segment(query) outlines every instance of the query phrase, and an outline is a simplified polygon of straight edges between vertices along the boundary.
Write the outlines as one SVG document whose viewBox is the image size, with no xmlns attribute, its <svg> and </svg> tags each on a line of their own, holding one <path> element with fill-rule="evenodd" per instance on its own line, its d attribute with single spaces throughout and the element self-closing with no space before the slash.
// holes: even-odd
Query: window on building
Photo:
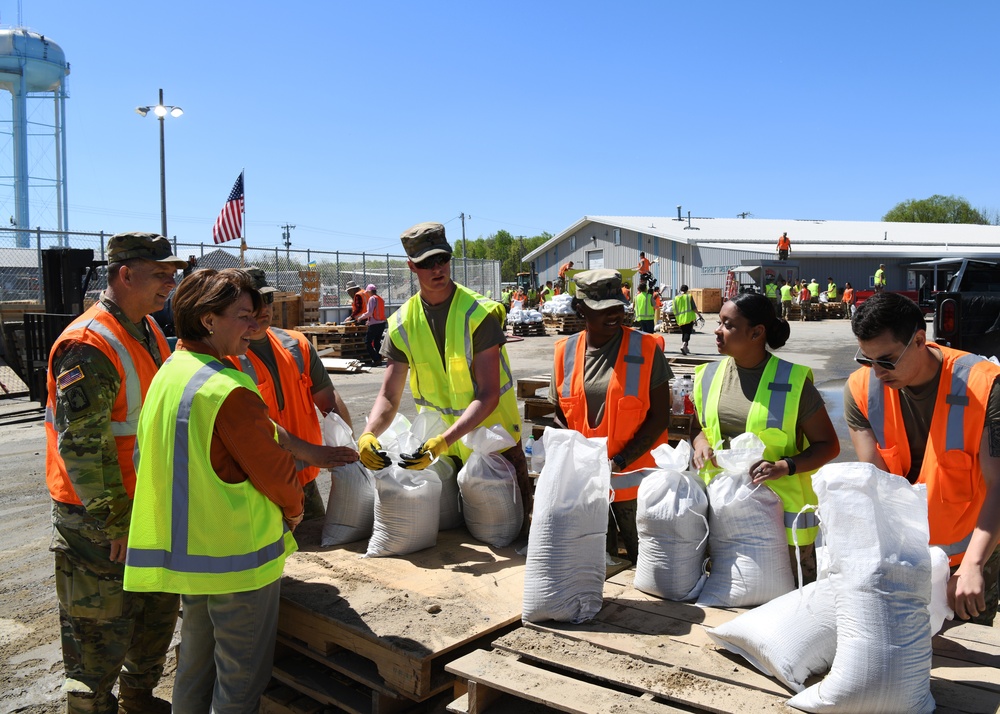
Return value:
<svg viewBox="0 0 1000 714">
<path fill-rule="evenodd" d="M 569 243 L 570 247 L 570 251 L 575 251 L 576 249 L 576 237 L 577 236 L 573 235 L 570 238 Z"/>
<path fill-rule="evenodd" d="M 621 244 L 621 230 L 617 228 L 613 232 L 613 244 L 617 246 Z"/>
</svg>

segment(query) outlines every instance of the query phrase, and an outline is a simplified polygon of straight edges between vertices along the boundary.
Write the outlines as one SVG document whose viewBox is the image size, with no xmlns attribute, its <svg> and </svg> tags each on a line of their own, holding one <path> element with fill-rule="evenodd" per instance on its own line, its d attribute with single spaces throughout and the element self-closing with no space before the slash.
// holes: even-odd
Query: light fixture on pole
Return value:
<svg viewBox="0 0 1000 714">
<path fill-rule="evenodd" d="M 141 116 L 145 117 L 151 110 L 159 121 L 160 172 L 161 225 L 161 235 L 167 238 L 167 222 L 165 176 L 164 118 L 168 113 L 173 117 L 180 117 L 184 112 L 179 106 L 163 105 L 163 92 L 162 87 L 159 91 L 159 103 L 154 106 L 138 106 L 135 111 Z"/>
</svg>

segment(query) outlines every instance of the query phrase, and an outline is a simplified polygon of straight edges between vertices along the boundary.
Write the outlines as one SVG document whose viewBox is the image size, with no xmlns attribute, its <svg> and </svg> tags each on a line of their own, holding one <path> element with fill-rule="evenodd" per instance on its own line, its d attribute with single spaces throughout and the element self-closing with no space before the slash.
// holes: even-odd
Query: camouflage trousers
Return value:
<svg viewBox="0 0 1000 714">
<path fill-rule="evenodd" d="M 998 603 L 1000 603 L 1000 562 L 1000 547 L 997 547 L 983 566 L 983 573 L 985 584 L 985 598 L 986 610 L 967 621 L 977 624 L 992 626 L 998 610 Z M 958 566 L 954 566 L 949 570 L 952 575 L 956 572 Z"/>
<path fill-rule="evenodd" d="M 111 690 L 119 677 L 123 685 L 138 689 L 152 689 L 159 681 L 178 615 L 180 597 L 175 594 L 125 592 L 122 587 L 124 565 L 110 561 L 110 545 L 102 531 L 90 529 L 77 530 L 56 524 L 50 549 L 55 555 L 55 579 L 59 604 L 62 649 L 66 679 L 62 690 L 67 693 L 67 711 L 71 713 L 116 714 L 119 708 Z"/>
<path fill-rule="evenodd" d="M 317 479 L 314 479 L 303 486 L 304 498 L 304 520 L 311 520 L 317 518 L 325 517 L 326 513 L 324 503 L 317 484 Z"/>
</svg>

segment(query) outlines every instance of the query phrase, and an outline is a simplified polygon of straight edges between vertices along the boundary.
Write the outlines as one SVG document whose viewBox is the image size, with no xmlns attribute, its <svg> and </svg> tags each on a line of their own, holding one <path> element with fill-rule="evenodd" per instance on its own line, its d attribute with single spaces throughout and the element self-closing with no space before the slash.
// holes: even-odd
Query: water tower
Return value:
<svg viewBox="0 0 1000 714">
<path fill-rule="evenodd" d="M 13 187 L 13 208 L 5 200 L 4 192 L 0 189 L 0 212 L 12 208 L 11 223 L 18 228 L 16 242 L 17 247 L 30 247 L 31 216 L 28 208 L 34 204 L 38 212 L 56 212 L 53 223 L 60 232 L 67 230 L 66 211 L 67 206 L 65 120 L 66 77 L 70 71 L 63 50 L 48 38 L 24 28 L 0 28 L 0 89 L 10 92 L 12 97 L 12 110 L 9 122 L 0 117 L 0 134 L 9 125 L 13 157 L 11 174 L 7 176 L 0 165 L 0 186 Z M 45 118 L 45 107 L 51 101 L 51 119 Z M 7 221 L 0 215 L 0 226 Z M 29 114 L 29 98 L 32 110 Z"/>
</svg>

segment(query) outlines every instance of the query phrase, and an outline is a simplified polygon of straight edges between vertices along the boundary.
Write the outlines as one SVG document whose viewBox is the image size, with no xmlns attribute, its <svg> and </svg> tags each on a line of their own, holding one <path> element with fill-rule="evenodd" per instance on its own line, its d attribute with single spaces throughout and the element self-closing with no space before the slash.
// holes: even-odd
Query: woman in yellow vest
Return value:
<svg viewBox="0 0 1000 714">
<path fill-rule="evenodd" d="M 771 354 L 766 347 L 777 349 L 784 345 L 790 334 L 788 322 L 775 316 L 771 303 L 762 294 L 744 293 L 726 302 L 720 312 L 716 338 L 719 353 L 725 356 L 722 360 L 696 367 L 694 398 L 697 420 L 692 426 L 695 465 L 709 481 L 715 474 L 714 449 L 727 444 L 730 438 L 746 432 L 756 433 L 766 445 L 764 459 L 751 468 L 754 483 L 766 483 L 782 500 L 791 561 L 796 572 L 794 541 L 801 545 L 803 574 L 807 582 L 815 578 L 815 554 L 813 546 L 817 532 L 815 516 L 811 512 L 799 513 L 804 505 L 818 503 L 811 485 L 811 474 L 839 454 L 839 441 L 809 368 L 784 361 Z"/>
<path fill-rule="evenodd" d="M 637 475 L 623 472 L 656 467 L 650 450 L 667 442 L 671 399 L 669 381 L 673 375 L 654 336 L 622 326 L 625 314 L 621 274 L 615 270 L 601 269 L 578 273 L 575 277 L 577 292 L 572 306 L 586 321 L 586 330 L 557 342 L 549 398 L 556 407 L 557 421 L 587 437 L 607 437 L 608 458 L 613 462 L 612 486 L 614 494 L 609 520 L 608 553 L 618 557 L 618 531 L 622 535 L 629 558 L 637 563 L 638 541 L 636 522 Z"/>
<path fill-rule="evenodd" d="M 263 303 L 250 275 L 243 270 L 201 270 L 184 279 L 173 298 L 179 346 L 152 381 L 139 420 L 136 442 L 137 476 L 123 587 L 134 592 L 181 593 L 183 610 L 182 637 L 173 697 L 174 712 L 256 711 L 272 667 L 282 569 L 287 556 L 297 548 L 291 530 L 303 519 L 303 494 L 295 469 L 296 456 L 323 468 L 358 460 L 352 448 L 310 447 L 270 421 L 266 407 L 252 379 L 223 361 L 223 357 L 244 355 L 257 325 L 254 316 Z"/>
</svg>

